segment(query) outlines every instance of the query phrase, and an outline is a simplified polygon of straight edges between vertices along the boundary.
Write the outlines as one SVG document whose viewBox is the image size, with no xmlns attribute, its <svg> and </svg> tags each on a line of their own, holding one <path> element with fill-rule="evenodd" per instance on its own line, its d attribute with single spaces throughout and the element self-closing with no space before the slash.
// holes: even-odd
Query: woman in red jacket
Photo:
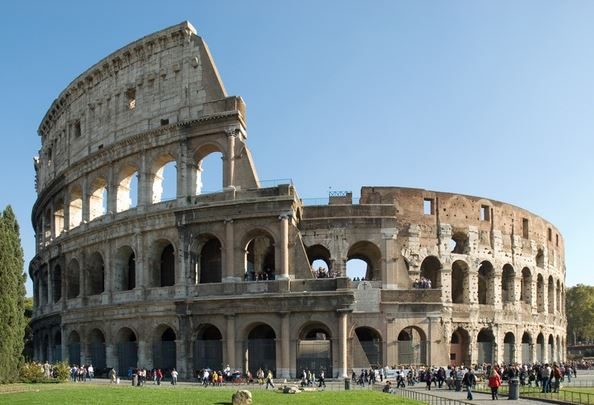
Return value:
<svg viewBox="0 0 594 405">
<path fill-rule="evenodd" d="M 497 372 L 494 368 L 492 368 L 488 379 L 488 386 L 491 388 L 492 400 L 494 400 L 498 399 L 498 389 L 501 384 L 501 378 Z"/>
</svg>

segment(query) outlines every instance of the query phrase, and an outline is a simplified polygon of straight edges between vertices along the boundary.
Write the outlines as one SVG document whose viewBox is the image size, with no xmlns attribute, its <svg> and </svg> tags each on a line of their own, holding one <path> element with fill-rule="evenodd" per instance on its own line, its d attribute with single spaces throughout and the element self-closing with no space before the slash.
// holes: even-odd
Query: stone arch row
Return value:
<svg viewBox="0 0 594 405">
<path fill-rule="evenodd" d="M 534 333 L 527 331 L 522 332 L 521 338 L 516 336 L 513 332 L 509 331 L 504 334 L 502 342 L 497 342 L 492 330 L 488 328 L 479 329 L 475 339 L 476 352 L 472 354 L 471 341 L 471 333 L 463 327 L 458 327 L 452 334 L 450 340 L 450 362 L 452 366 L 475 364 L 492 364 L 501 361 L 505 364 L 521 363 L 519 364 L 543 363 L 557 361 L 564 361 L 564 355 L 566 344 L 565 338 L 559 335 L 555 336 L 551 333 L 539 332 L 534 339 Z"/>
<path fill-rule="evenodd" d="M 161 150 L 153 156 L 142 159 L 136 157 L 123 159 L 115 164 L 113 169 L 105 167 L 84 177 L 68 186 L 63 195 L 56 197 L 43 209 L 43 213 L 38 220 L 36 227 L 38 242 L 44 246 L 64 231 L 76 228 L 82 223 L 92 221 L 108 213 L 119 213 L 141 205 L 145 206 L 167 200 L 175 199 L 179 196 L 192 196 L 222 190 L 226 184 L 223 179 L 226 148 L 217 141 L 210 141 L 190 152 L 191 159 L 183 159 L 180 152 L 174 148 Z M 208 184 L 220 184 L 215 190 L 203 190 L 203 178 L 206 173 L 213 175 Z M 216 163 L 216 156 L 220 156 L 221 161 Z M 165 191 L 163 183 L 168 184 Z M 183 167 L 187 169 L 177 170 Z"/>
<path fill-rule="evenodd" d="M 345 260 L 334 257 L 331 252 L 326 246 L 319 244 L 308 246 L 306 250 L 310 264 L 311 266 L 317 261 L 321 261 L 325 263 L 328 270 L 331 274 L 337 274 L 346 275 L 346 270 L 347 262 L 356 259 L 365 263 L 366 267 L 364 271 L 366 280 L 381 280 L 381 267 L 382 253 L 379 247 L 374 242 L 363 240 L 355 242 L 349 246 Z"/>
<path fill-rule="evenodd" d="M 452 263 L 450 279 L 444 281 L 442 264 L 436 256 L 428 256 L 422 261 L 420 269 L 421 276 L 429 279 L 436 288 L 442 288 L 444 283 L 449 281 L 451 302 L 463 304 L 474 303 L 486 305 L 495 305 L 497 301 L 506 304 L 523 303 L 529 306 L 535 305 L 537 312 L 564 313 L 565 289 L 563 282 L 551 275 L 545 280 L 545 276 L 541 272 L 532 270 L 527 266 L 522 268 L 521 272 L 517 272 L 511 264 L 506 263 L 499 270 L 488 260 L 481 261 L 474 273 L 466 262 L 462 260 L 457 260 Z M 471 272 L 475 275 L 475 280 L 471 282 Z"/>
</svg>

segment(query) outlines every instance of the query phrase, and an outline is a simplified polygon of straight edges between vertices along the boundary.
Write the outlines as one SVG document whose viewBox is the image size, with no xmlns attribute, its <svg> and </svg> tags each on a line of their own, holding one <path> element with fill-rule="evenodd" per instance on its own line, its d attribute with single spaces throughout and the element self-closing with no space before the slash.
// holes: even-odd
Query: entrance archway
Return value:
<svg viewBox="0 0 594 405">
<path fill-rule="evenodd" d="M 490 364 L 493 362 L 493 350 L 494 336 L 491 330 L 485 328 L 480 331 L 477 337 L 478 353 L 477 364 L 481 364 L 485 363 Z"/>
<path fill-rule="evenodd" d="M 353 341 L 353 352 L 352 356 L 354 369 L 367 368 L 371 366 L 380 366 L 383 364 L 382 357 L 382 340 L 380 334 L 374 329 L 367 327 L 360 327 L 355 329 L 355 335 Z"/>
<path fill-rule="evenodd" d="M 410 326 L 401 330 L 398 336 L 398 363 L 402 365 L 406 364 L 411 365 L 427 365 L 427 342 L 424 331 L 416 327 Z"/>
<path fill-rule="evenodd" d="M 172 328 L 165 325 L 162 325 L 156 329 L 153 347 L 153 367 L 169 371 L 174 368 L 176 368 L 176 335 Z"/>
<path fill-rule="evenodd" d="M 469 352 L 469 344 L 470 340 L 468 332 L 462 328 L 457 328 L 452 334 L 450 342 L 450 364 L 453 366 L 470 365 Z"/>
<path fill-rule="evenodd" d="M 194 370 L 198 370 L 206 368 L 217 369 L 223 369 L 223 359 L 222 352 L 223 348 L 222 343 L 222 336 L 218 328 L 211 324 L 204 324 L 198 331 L 194 346 L 194 355 L 193 360 Z"/>
<path fill-rule="evenodd" d="M 246 362 L 245 369 L 251 371 L 255 376 L 257 370 L 261 368 L 263 371 L 271 370 L 274 376 L 276 373 L 276 345 L 275 343 L 276 335 L 273 329 L 269 325 L 261 324 L 252 329 L 248 335 L 245 357 Z"/>
<path fill-rule="evenodd" d="M 136 335 L 130 328 L 122 328 L 119 332 L 117 337 L 118 367 L 118 374 L 121 376 L 126 376 L 129 369 L 137 367 L 138 357 L 138 344 Z"/>
<path fill-rule="evenodd" d="M 327 376 L 332 376 L 332 357 L 331 338 L 327 328 L 323 325 L 311 325 L 303 330 L 297 343 L 297 371 L 296 375 L 301 375 L 301 370 L 309 369 L 319 375 L 320 370 L 324 370 Z"/>
</svg>

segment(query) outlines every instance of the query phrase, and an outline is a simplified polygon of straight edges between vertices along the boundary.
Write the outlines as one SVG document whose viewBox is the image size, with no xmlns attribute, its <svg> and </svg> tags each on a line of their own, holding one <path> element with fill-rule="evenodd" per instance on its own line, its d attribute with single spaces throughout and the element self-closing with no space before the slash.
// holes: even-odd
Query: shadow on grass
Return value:
<svg viewBox="0 0 594 405">
<path fill-rule="evenodd" d="M 232 405 L 232 402 L 216 402 L 215 405 Z"/>
</svg>

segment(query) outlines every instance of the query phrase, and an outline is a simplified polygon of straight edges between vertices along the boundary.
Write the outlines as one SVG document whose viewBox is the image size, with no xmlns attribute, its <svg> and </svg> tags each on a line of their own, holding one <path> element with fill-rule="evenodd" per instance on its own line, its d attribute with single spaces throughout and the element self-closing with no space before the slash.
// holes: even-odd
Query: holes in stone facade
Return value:
<svg viewBox="0 0 594 405">
<path fill-rule="evenodd" d="M 127 106 L 128 110 L 134 110 L 136 107 L 136 89 L 132 88 L 130 88 L 126 91 L 125 95 L 126 93 Z"/>
<path fill-rule="evenodd" d="M 548 241 L 551 242 L 552 240 L 552 229 L 550 228 L 549 227 L 547 232 L 548 234 Z"/>
<path fill-rule="evenodd" d="M 537 309 L 539 313 L 544 313 L 545 311 L 544 290 L 544 280 L 542 275 L 538 273 L 537 280 Z"/>
<path fill-rule="evenodd" d="M 161 119 L 160 121 L 160 125 L 163 126 L 169 125 L 169 119 Z"/>
<path fill-rule="evenodd" d="M 452 236 L 450 243 L 451 253 L 460 254 L 466 254 L 468 247 L 468 235 L 461 231 L 456 231 Z"/>
</svg>

